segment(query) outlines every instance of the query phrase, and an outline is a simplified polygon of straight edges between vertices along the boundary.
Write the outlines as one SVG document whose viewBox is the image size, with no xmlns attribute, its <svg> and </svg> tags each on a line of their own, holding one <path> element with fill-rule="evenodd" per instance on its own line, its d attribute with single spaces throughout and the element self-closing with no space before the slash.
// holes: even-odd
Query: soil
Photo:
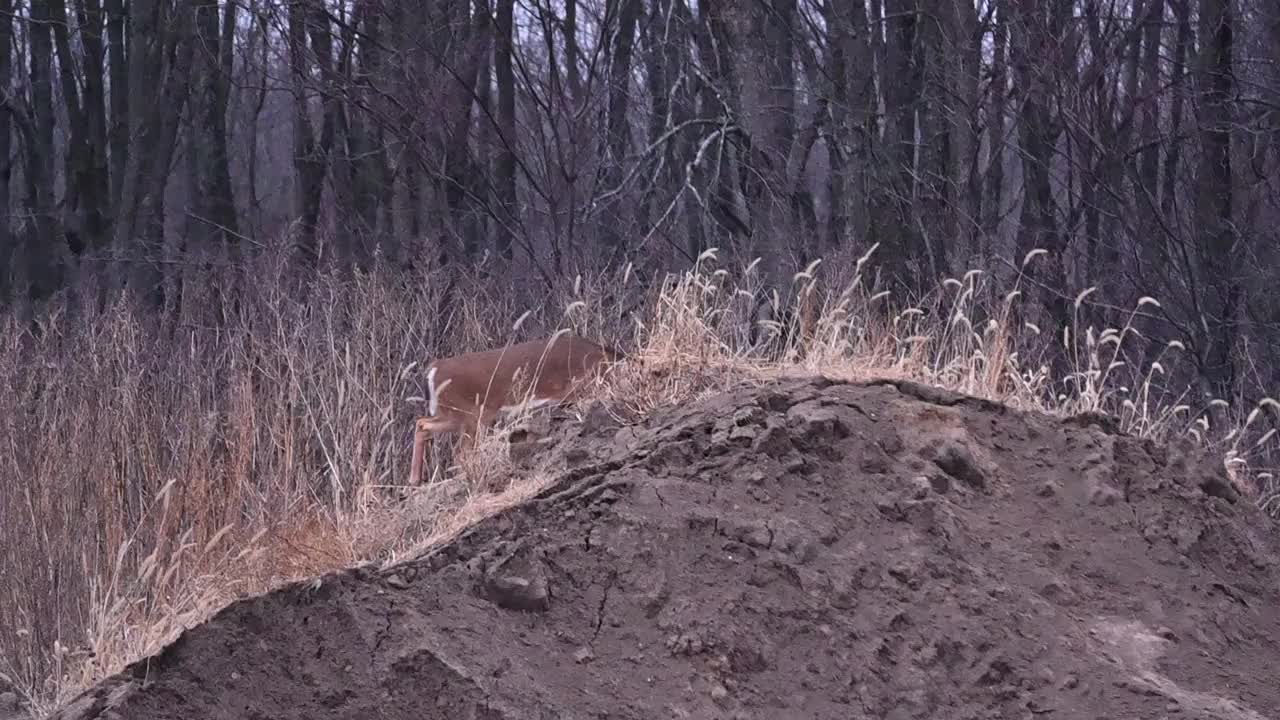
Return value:
<svg viewBox="0 0 1280 720">
<path fill-rule="evenodd" d="M 539 498 L 482 523 L 432 554 L 386 570 L 358 568 L 235 603 L 164 650 L 87 692 L 57 717 L 68 719 L 333 718 L 565 719 L 642 718 L 1052 718 L 1213 718 L 1225 720 L 1280 718 L 1280 534 L 1250 501 L 1236 496 L 1220 462 L 1192 450 L 1120 435 L 1104 417 L 1056 419 L 900 382 L 857 384 L 793 378 L 762 389 L 744 388 L 626 427 L 598 411 L 555 443 L 564 472 Z"/>
</svg>

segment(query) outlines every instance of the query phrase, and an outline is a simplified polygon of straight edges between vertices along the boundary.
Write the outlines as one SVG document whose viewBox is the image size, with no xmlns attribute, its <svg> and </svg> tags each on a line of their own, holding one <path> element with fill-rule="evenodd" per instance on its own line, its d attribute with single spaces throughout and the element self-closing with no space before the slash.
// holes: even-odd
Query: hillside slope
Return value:
<svg viewBox="0 0 1280 720">
<path fill-rule="evenodd" d="M 534 501 L 480 524 L 428 557 L 387 570 L 358 569 L 237 603 L 152 657 L 80 697 L 58 717 L 145 720 L 219 718 L 951 718 L 1280 718 L 1280 568 L 1280 536 L 1250 503 L 1235 498 L 1220 464 L 1192 453 L 1114 434 L 1100 421 L 1061 421 L 903 383 L 841 384 L 806 378 L 729 393 L 625 429 L 602 423 L 574 431 L 557 450 L 572 463 L 559 482 Z"/>
</svg>

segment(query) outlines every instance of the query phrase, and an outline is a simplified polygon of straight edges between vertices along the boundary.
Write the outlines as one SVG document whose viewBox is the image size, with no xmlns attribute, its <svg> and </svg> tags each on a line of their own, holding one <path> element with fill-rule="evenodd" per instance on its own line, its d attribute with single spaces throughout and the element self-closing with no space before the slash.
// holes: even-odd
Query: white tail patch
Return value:
<svg viewBox="0 0 1280 720">
<path fill-rule="evenodd" d="M 429 401 L 429 417 L 435 417 L 438 413 L 438 392 L 435 383 L 435 376 L 438 368 L 433 366 L 429 370 L 427 374 L 427 378 Z"/>
</svg>

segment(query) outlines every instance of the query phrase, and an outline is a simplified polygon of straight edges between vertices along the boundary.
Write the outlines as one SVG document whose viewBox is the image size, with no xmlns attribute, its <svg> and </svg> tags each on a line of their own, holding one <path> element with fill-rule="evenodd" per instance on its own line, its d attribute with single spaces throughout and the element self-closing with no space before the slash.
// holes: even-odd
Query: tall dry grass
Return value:
<svg viewBox="0 0 1280 720">
<path fill-rule="evenodd" d="M 1046 338 L 1025 306 L 1019 273 L 1002 282 L 978 271 L 947 281 L 926 298 L 900 299 L 876 284 L 870 255 L 830 259 L 801 270 L 776 298 L 777 308 L 801 308 L 797 315 L 760 316 L 764 282 L 754 265 L 727 268 L 709 251 L 689 270 L 642 291 L 629 268 L 577 280 L 548 294 L 520 296 L 472 283 L 445 298 L 446 278 L 381 268 L 364 275 L 326 275 L 305 291 L 286 289 L 280 266 L 262 262 L 159 311 L 126 300 L 55 305 L 34 328 L 0 317 L 0 589 L 0 669 L 42 713 L 79 689 L 151 652 L 236 597 L 363 561 L 390 562 L 435 545 L 468 525 L 536 492 L 550 477 L 536 472 L 491 492 L 490 480 L 511 471 L 501 442 L 489 442 L 465 464 L 410 493 L 404 486 L 423 362 L 441 353 L 488 347 L 564 327 L 627 347 L 633 360 L 599 393 L 636 418 L 744 382 L 765 382 L 781 374 L 820 372 L 843 378 L 901 376 L 1045 412 L 1103 411 L 1116 414 L 1126 430 L 1155 438 L 1188 433 L 1220 452 L 1244 485 L 1270 482 L 1266 403 L 1209 426 L 1176 372 L 1177 346 L 1141 366 L 1131 318 L 1113 329 L 1074 325 L 1060 338 Z M 1268 485 L 1259 502 L 1277 504 Z"/>
</svg>

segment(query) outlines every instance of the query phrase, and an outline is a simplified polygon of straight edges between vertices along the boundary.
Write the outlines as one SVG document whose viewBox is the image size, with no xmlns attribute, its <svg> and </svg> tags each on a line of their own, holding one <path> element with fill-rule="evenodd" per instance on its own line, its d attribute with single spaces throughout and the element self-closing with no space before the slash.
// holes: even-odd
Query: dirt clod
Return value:
<svg viewBox="0 0 1280 720">
<path fill-rule="evenodd" d="M 912 498 L 916 500 L 922 500 L 928 497 L 934 492 L 944 492 L 944 490 L 937 490 L 932 480 L 928 477 L 922 476 L 918 476 L 912 480 L 910 485 Z"/>
<path fill-rule="evenodd" d="M 392 593 L 380 573 L 356 569 L 235 603 L 161 652 L 84 694 L 59 719 L 194 720 L 198 718 L 518 718 L 897 719 L 1076 718 L 1276 720 L 1280 697 L 1272 669 L 1280 664 L 1280 535 L 1250 502 L 1231 502 L 1219 460 L 1117 434 L 1109 422 L 1060 421 L 905 383 L 852 384 L 794 378 L 765 389 L 743 388 L 616 431 L 572 435 L 582 462 L 536 499 L 481 523 L 430 555 L 398 566 Z M 552 437 L 543 453 L 561 450 Z"/>
<path fill-rule="evenodd" d="M 971 451 L 966 446 L 953 441 L 942 441 L 933 450 L 933 462 L 948 475 L 976 489 L 984 489 L 987 484 L 985 473 L 978 465 Z"/>
</svg>

